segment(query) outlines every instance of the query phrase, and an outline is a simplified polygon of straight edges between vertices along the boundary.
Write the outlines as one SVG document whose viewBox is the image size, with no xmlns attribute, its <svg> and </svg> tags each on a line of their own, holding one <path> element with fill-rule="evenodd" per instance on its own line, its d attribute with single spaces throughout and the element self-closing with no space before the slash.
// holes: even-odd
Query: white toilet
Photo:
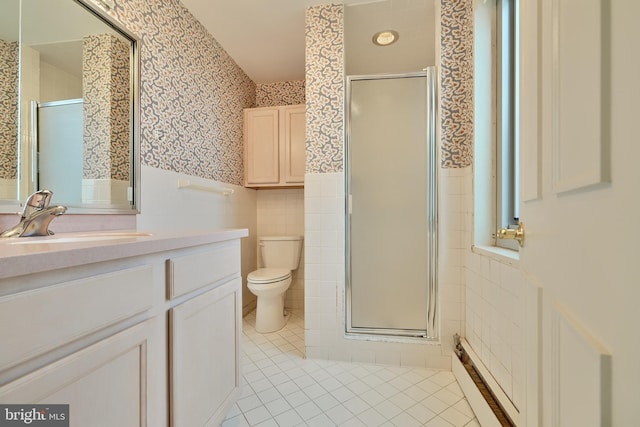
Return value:
<svg viewBox="0 0 640 427">
<path fill-rule="evenodd" d="M 286 324 L 288 317 L 284 312 L 284 296 L 291 283 L 292 271 L 298 269 L 302 245 L 302 236 L 264 236 L 259 239 L 259 246 L 263 267 L 248 274 L 247 282 L 248 289 L 257 297 L 256 322 L 256 331 L 260 333 L 266 333 L 278 331 Z"/>
</svg>

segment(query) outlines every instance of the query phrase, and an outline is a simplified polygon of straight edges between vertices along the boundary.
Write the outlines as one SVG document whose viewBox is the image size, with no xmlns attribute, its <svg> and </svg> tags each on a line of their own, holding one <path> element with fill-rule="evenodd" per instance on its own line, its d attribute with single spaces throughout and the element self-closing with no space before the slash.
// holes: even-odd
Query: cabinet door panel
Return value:
<svg viewBox="0 0 640 427">
<path fill-rule="evenodd" d="M 278 112 L 277 108 L 264 109 L 245 110 L 245 137 L 244 141 L 246 150 L 245 179 L 247 184 L 277 184 L 279 181 L 279 151 Z"/>
<path fill-rule="evenodd" d="M 149 266 L 142 266 L 70 281 L 39 289 L 15 294 L 0 298 L 0 324 L 9 325 L 28 312 L 28 321 L 21 323 L 21 334 L 16 334 L 12 328 L 6 328 L 0 331 L 0 340 L 4 347 L 0 354 L 0 370 L 6 369 L 30 358 L 39 355 L 112 324 L 148 310 L 152 306 L 153 284 L 153 268 Z"/>
<path fill-rule="evenodd" d="M 219 426 L 238 395 L 240 390 L 239 374 L 241 318 L 241 279 L 237 278 L 171 309 L 170 314 L 170 336 L 171 426 L 177 427 Z"/>
<path fill-rule="evenodd" d="M 166 425 L 164 402 L 166 378 L 153 373 L 161 372 L 164 364 L 162 352 L 165 345 L 164 334 L 164 322 L 154 318 L 126 330 L 0 387 L 0 400 L 4 403 L 69 404 L 70 427 L 92 426 L 96 427 Z"/>
<path fill-rule="evenodd" d="M 285 123 L 284 136 L 285 148 L 285 162 L 283 171 L 284 175 L 283 179 L 285 184 L 300 184 L 304 182 L 304 178 L 306 165 L 306 110 L 305 106 L 284 107 Z"/>
</svg>

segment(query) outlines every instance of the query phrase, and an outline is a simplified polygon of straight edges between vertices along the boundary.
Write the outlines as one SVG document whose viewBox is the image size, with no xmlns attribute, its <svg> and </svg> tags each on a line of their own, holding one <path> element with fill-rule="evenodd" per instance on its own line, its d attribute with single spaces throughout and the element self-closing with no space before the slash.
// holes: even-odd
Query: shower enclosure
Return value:
<svg viewBox="0 0 640 427">
<path fill-rule="evenodd" d="M 406 74 L 359 76 L 347 76 L 346 216 L 347 220 L 346 245 L 346 327 L 348 333 L 417 337 L 436 339 L 437 335 L 437 164 L 435 129 L 436 106 L 435 83 L 435 67 L 429 67 L 422 72 Z"/>
</svg>

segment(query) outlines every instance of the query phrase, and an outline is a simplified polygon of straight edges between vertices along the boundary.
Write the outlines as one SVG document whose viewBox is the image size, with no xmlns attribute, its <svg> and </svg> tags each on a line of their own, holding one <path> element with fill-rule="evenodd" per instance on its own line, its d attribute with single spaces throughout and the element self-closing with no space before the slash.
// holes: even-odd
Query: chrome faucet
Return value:
<svg viewBox="0 0 640 427">
<path fill-rule="evenodd" d="M 54 234 L 48 227 L 51 221 L 56 217 L 65 213 L 67 208 L 63 206 L 59 206 L 49 207 L 53 192 L 49 190 L 40 190 L 29 196 L 26 202 L 18 224 L 0 234 L 0 238 L 9 237 L 45 236 Z"/>
</svg>

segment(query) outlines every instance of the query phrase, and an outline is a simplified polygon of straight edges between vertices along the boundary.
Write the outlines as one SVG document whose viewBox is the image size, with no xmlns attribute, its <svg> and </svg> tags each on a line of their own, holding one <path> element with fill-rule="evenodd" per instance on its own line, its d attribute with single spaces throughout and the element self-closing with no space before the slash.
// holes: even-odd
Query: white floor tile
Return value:
<svg viewBox="0 0 640 427">
<path fill-rule="evenodd" d="M 363 400 L 356 396 L 344 402 L 343 404 L 353 415 L 357 415 L 370 408 L 370 406 Z"/>
<path fill-rule="evenodd" d="M 295 408 L 297 412 L 304 421 L 309 420 L 324 412 L 314 403 L 315 402 L 310 401 Z"/>
<path fill-rule="evenodd" d="M 275 417 L 275 420 L 280 427 L 293 427 L 298 425 L 303 422 L 302 418 L 293 409 L 286 412 Z"/>
<path fill-rule="evenodd" d="M 426 423 L 438 415 L 424 405 L 419 403 L 407 409 L 405 412 L 411 415 L 415 419 L 422 424 Z"/>
<path fill-rule="evenodd" d="M 426 424 L 425 423 L 425 427 L 452 427 L 454 426 L 442 418 L 440 417 L 436 417 L 430 421 Z"/>
<path fill-rule="evenodd" d="M 221 426 L 224 427 L 248 427 L 250 426 L 242 414 L 238 416 L 234 417 L 228 419 L 223 422 Z"/>
<path fill-rule="evenodd" d="M 367 426 L 372 427 L 376 427 L 381 425 L 387 422 L 387 419 L 375 410 L 375 409 L 371 408 L 358 415 L 358 419 L 364 422 Z"/>
<path fill-rule="evenodd" d="M 332 395 L 328 394 L 326 394 L 314 400 L 315 403 L 325 412 L 339 404 L 339 401 L 335 399 Z"/>
<path fill-rule="evenodd" d="M 414 418 L 406 412 L 402 412 L 391 420 L 394 426 L 401 427 L 418 427 L 423 425 L 419 422 Z"/>
<path fill-rule="evenodd" d="M 330 427 L 411 427 L 416 426 L 439 427 L 480 427 L 471 409 L 451 372 L 420 368 L 396 367 L 370 364 L 304 359 L 304 320 L 294 310 L 287 324 L 280 332 L 266 334 L 255 333 L 255 313 L 250 313 L 243 321 L 242 394 L 227 416 L 221 427 L 285 427 L 289 426 Z"/>
<path fill-rule="evenodd" d="M 250 426 L 254 426 L 271 418 L 272 418 L 270 412 L 263 406 L 261 406 L 244 413 L 244 415 Z"/>
<path fill-rule="evenodd" d="M 449 407 L 449 408 L 442 412 L 440 416 L 452 424 L 457 427 L 464 427 L 471 419 L 471 418 L 459 411 L 453 407 Z"/>
<path fill-rule="evenodd" d="M 238 401 L 238 406 L 243 413 L 251 410 L 262 405 L 262 403 L 259 398 L 255 395 L 251 395 L 253 396 L 246 397 Z"/>
<path fill-rule="evenodd" d="M 299 390 L 286 396 L 285 397 L 285 398 L 290 405 L 294 408 L 305 403 L 309 401 L 309 398 L 301 391 L 303 390 Z"/>
<path fill-rule="evenodd" d="M 276 416 L 285 412 L 293 408 L 291 406 L 284 398 L 280 398 L 265 404 L 265 406 L 272 416 Z"/>
<path fill-rule="evenodd" d="M 447 404 L 440 400 L 436 397 L 435 396 L 431 396 L 426 399 L 421 402 L 421 403 L 433 412 L 437 414 L 438 414 L 447 409 L 450 405 Z"/>
<path fill-rule="evenodd" d="M 388 399 L 402 410 L 405 411 L 410 407 L 416 404 L 416 400 L 413 399 L 406 394 L 401 392 Z"/>
<path fill-rule="evenodd" d="M 335 425 L 323 412 L 315 417 L 307 421 L 307 426 L 312 427 L 330 427 Z"/>
<path fill-rule="evenodd" d="M 325 412 L 325 413 L 335 424 L 340 425 L 344 423 L 348 420 L 354 417 L 352 413 L 346 408 L 342 405 L 337 405 Z"/>
<path fill-rule="evenodd" d="M 390 401 L 386 400 L 376 405 L 375 409 L 380 413 L 388 420 L 392 419 L 404 411 Z"/>
</svg>

